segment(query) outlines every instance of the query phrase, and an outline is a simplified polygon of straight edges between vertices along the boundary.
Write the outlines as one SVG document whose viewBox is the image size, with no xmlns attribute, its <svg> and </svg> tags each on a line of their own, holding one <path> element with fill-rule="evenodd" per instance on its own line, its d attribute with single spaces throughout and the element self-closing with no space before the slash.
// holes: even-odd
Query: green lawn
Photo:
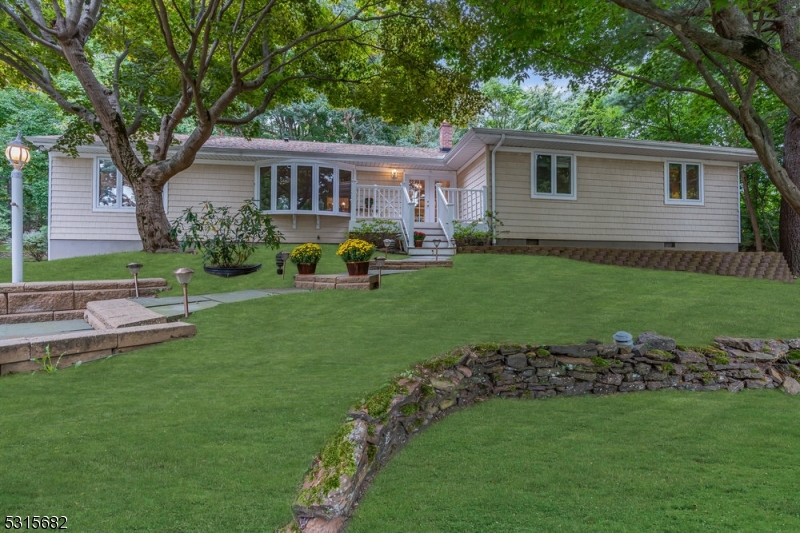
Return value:
<svg viewBox="0 0 800 533">
<path fill-rule="evenodd" d="M 594 265 L 547 257 L 473 255 L 456 257 L 456 267 L 385 277 L 383 290 L 368 292 L 331 291 L 288 295 L 221 306 L 193 315 L 197 336 L 51 374 L 15 375 L 0 380 L 0 509 L 12 515 L 66 515 L 75 531 L 271 531 L 290 520 L 290 505 L 312 457 L 343 418 L 352 401 L 412 363 L 465 343 L 498 341 L 555 343 L 606 340 L 617 330 L 656 330 L 686 344 L 708 343 L 717 334 L 780 337 L 800 337 L 800 285 Z M 796 461 L 798 400 L 774 391 L 740 394 L 657 394 L 520 402 L 491 401 L 439 423 L 414 441 L 376 481 L 353 522 L 353 531 L 546 531 L 541 519 L 563 523 L 559 530 L 576 531 L 597 527 L 610 531 L 725 529 L 733 514 L 748 515 L 759 530 L 798 530 L 798 507 L 783 504 L 797 491 L 783 479 L 797 479 Z M 125 263 L 137 259 L 146 265 L 142 275 L 169 277 L 176 267 L 187 265 L 199 272 L 189 289 L 192 294 L 289 285 L 274 274 L 273 251 L 261 253 L 265 267 L 257 274 L 226 280 L 200 274 L 197 256 L 124 254 L 26 265 L 26 280 L 125 278 Z M 343 271 L 330 246 L 326 247 L 320 271 Z M 10 278 L 8 260 L 0 261 L 0 279 Z"/>
</svg>

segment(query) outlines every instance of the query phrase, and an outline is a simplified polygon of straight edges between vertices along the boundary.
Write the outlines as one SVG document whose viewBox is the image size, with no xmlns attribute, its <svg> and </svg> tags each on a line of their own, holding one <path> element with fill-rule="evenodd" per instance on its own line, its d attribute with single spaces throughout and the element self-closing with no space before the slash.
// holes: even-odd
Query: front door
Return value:
<svg viewBox="0 0 800 533">
<path fill-rule="evenodd" d="M 437 222 L 437 202 L 438 200 L 435 188 L 437 184 L 444 188 L 450 188 L 450 180 L 431 177 L 409 177 L 408 182 L 409 191 L 412 196 L 412 200 L 416 201 L 415 214 L 415 222 L 426 223 L 433 223 Z"/>
</svg>

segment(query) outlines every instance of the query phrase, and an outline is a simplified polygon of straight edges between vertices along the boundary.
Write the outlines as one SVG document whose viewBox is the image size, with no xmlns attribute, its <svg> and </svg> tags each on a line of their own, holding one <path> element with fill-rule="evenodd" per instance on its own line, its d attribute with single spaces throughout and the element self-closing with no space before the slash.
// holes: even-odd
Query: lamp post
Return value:
<svg viewBox="0 0 800 533">
<path fill-rule="evenodd" d="M 173 272 L 176 276 L 178 281 L 182 286 L 183 291 L 184 311 L 184 317 L 189 317 L 188 302 L 188 283 L 191 281 L 192 275 L 194 271 L 189 268 L 180 268 Z"/>
<path fill-rule="evenodd" d="M 433 239 L 433 241 L 435 248 L 435 261 L 439 262 L 438 261 L 438 249 L 442 241 L 438 238 Z"/>
<path fill-rule="evenodd" d="M 276 254 L 275 259 L 276 264 L 277 268 L 277 274 L 282 275 L 282 279 L 285 279 L 285 264 L 289 259 L 290 253 L 285 251 L 281 251 Z"/>
<path fill-rule="evenodd" d="M 138 274 L 143 266 L 142 264 L 133 262 L 126 265 L 126 267 L 133 276 L 134 277 L 135 293 L 135 297 L 139 299 L 138 282 Z"/>
<path fill-rule="evenodd" d="M 381 281 L 382 267 L 384 266 L 386 259 L 386 257 L 382 256 L 379 256 L 375 257 L 375 264 L 378 269 L 379 273 L 378 288 L 382 287 L 381 286 Z"/>
<path fill-rule="evenodd" d="M 22 243 L 23 221 L 22 211 L 23 207 L 23 180 L 22 168 L 30 161 L 30 151 L 22 140 L 20 132 L 17 137 L 9 143 L 5 151 L 6 158 L 13 167 L 11 175 L 11 215 L 12 237 L 12 283 L 18 283 L 23 281 L 23 254 Z"/>
</svg>

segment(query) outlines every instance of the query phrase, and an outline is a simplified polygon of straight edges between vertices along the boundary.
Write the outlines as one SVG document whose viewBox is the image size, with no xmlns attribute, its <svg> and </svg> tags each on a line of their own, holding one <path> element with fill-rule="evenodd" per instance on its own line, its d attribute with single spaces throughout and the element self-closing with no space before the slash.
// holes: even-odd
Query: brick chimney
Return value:
<svg viewBox="0 0 800 533">
<path fill-rule="evenodd" d="M 445 120 L 440 124 L 440 150 L 443 152 L 449 152 L 452 148 L 452 127 L 450 123 Z"/>
</svg>

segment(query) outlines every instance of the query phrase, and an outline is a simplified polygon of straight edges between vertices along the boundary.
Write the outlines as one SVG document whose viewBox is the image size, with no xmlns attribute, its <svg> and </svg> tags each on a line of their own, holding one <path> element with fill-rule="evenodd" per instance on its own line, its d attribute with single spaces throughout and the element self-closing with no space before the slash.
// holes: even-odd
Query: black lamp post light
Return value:
<svg viewBox="0 0 800 533">
<path fill-rule="evenodd" d="M 275 261 L 277 268 L 277 274 L 281 275 L 285 280 L 285 267 L 286 263 L 289 259 L 290 253 L 285 251 L 282 251 L 277 253 L 275 257 Z"/>
<path fill-rule="evenodd" d="M 133 262 L 126 265 L 126 267 L 132 275 L 134 279 L 135 291 L 135 297 L 139 299 L 138 280 L 138 275 L 143 265 L 139 263 Z"/>
<path fill-rule="evenodd" d="M 184 313 L 184 317 L 189 317 L 188 300 L 188 285 L 192 278 L 194 271 L 189 268 L 180 268 L 173 272 L 176 276 L 178 281 L 182 286 L 183 291 Z"/>
</svg>

